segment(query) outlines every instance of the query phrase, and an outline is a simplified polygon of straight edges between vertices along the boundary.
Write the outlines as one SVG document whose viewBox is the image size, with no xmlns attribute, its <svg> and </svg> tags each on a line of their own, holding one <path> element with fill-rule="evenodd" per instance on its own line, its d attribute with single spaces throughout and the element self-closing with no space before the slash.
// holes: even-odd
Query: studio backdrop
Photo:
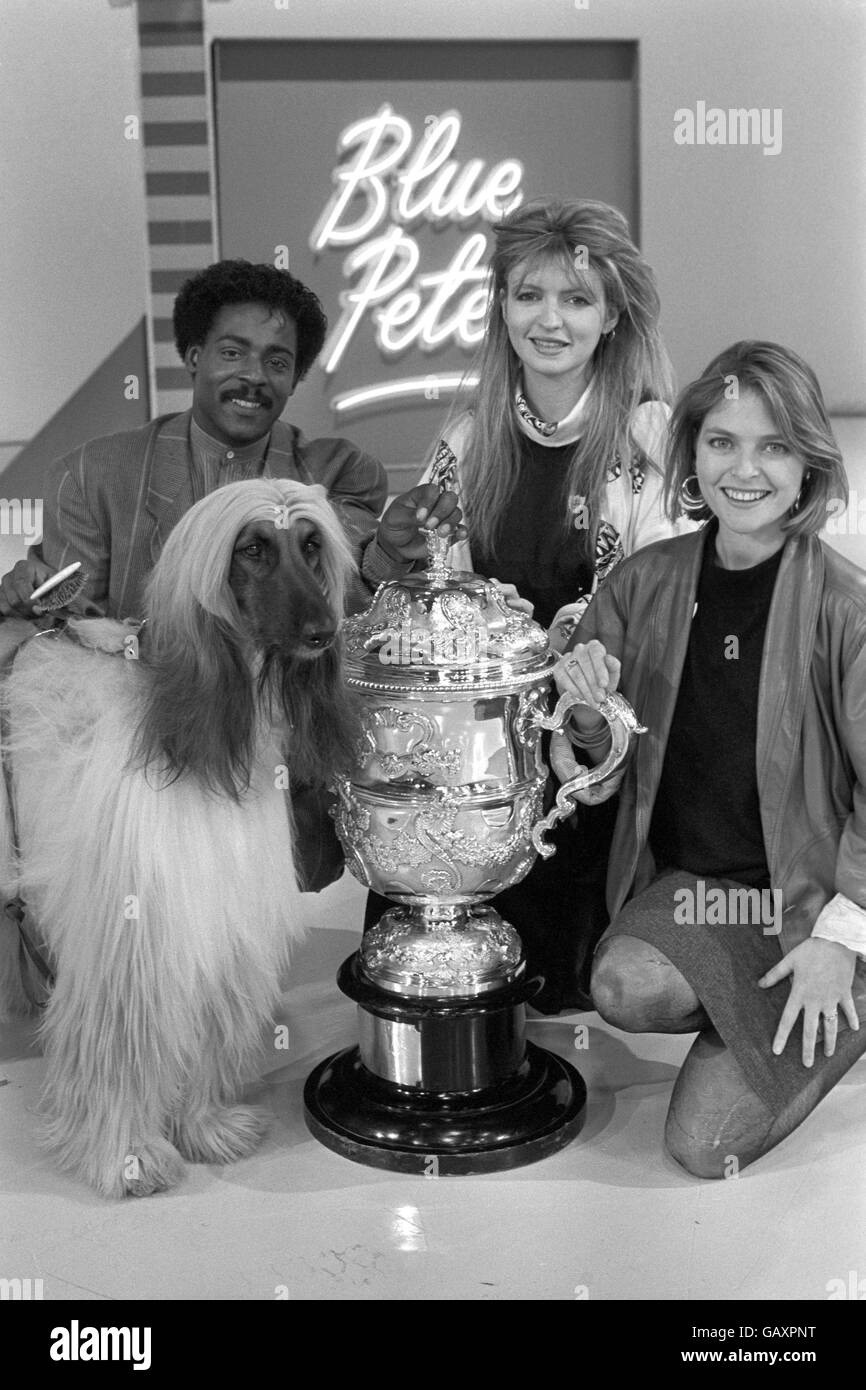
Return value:
<svg viewBox="0 0 866 1390">
<path fill-rule="evenodd" d="M 639 242 L 636 44 L 624 42 L 364 42 L 223 40 L 213 46 L 220 256 L 240 256 L 283 265 L 318 292 L 329 314 L 329 335 L 320 360 L 290 410 L 292 420 L 310 436 L 345 434 L 386 462 L 395 490 L 413 481 L 482 334 L 491 223 L 519 203 L 538 197 L 593 197 L 622 210 Z"/>
</svg>

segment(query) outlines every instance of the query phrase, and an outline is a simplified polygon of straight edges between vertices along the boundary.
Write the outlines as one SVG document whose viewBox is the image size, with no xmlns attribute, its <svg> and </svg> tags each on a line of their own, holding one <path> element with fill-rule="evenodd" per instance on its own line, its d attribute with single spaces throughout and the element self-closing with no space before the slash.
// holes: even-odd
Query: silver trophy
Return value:
<svg viewBox="0 0 866 1390">
<path fill-rule="evenodd" d="M 542 754 L 541 731 L 559 729 L 576 701 L 565 696 L 547 713 L 555 656 L 540 625 L 508 607 L 494 584 L 472 573 L 449 571 L 446 541 L 431 533 L 428 571 L 382 585 L 366 612 L 349 620 L 345 629 L 347 678 L 362 707 L 363 734 L 354 769 L 338 783 L 337 828 L 353 875 L 394 903 L 340 971 L 339 986 L 359 1004 L 360 1045 L 321 1064 L 306 1085 L 307 1122 L 323 1143 L 359 1161 L 410 1171 L 483 1171 L 530 1162 L 569 1142 L 582 1118 L 586 1088 L 573 1066 L 524 1040 L 525 1004 L 540 984 L 526 979 L 521 940 L 514 928 L 484 902 L 525 877 L 537 854 L 550 855 L 544 833 L 574 810 L 574 797 L 611 776 L 625 760 L 633 735 L 643 731 L 625 699 L 611 695 L 598 709 L 610 725 L 612 748 L 600 766 L 584 770 L 560 788 L 551 811 L 542 814 L 547 770 Z"/>
</svg>

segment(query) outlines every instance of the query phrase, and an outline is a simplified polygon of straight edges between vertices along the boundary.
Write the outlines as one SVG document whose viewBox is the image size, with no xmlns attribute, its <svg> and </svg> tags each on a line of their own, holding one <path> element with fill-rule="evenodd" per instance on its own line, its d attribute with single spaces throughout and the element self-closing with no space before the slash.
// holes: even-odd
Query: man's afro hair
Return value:
<svg viewBox="0 0 866 1390">
<path fill-rule="evenodd" d="M 173 315 L 174 338 L 178 352 L 183 359 L 189 347 L 203 345 L 220 310 L 227 305 L 258 303 L 283 312 L 295 322 L 297 334 L 296 382 L 303 379 L 321 350 L 327 331 L 327 320 L 320 301 L 315 293 L 286 271 L 267 264 L 255 264 L 239 259 L 217 262 L 186 280 L 177 295 Z"/>
</svg>

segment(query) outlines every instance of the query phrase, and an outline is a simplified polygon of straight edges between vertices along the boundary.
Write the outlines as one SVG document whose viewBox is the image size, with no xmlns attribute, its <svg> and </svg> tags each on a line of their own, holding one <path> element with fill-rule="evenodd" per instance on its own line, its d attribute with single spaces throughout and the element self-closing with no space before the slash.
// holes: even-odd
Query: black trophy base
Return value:
<svg viewBox="0 0 866 1390">
<path fill-rule="evenodd" d="M 583 1121 L 588 1092 L 579 1073 L 559 1056 L 523 1040 L 521 1001 L 535 990 L 532 983 L 509 987 L 476 1001 L 420 1001 L 388 994 L 363 980 L 354 957 L 343 965 L 339 984 L 359 1005 L 368 1025 L 390 1039 L 391 1023 L 408 1024 L 420 1038 L 421 1073 L 411 1087 L 370 1071 L 364 1063 L 359 1047 L 347 1048 L 318 1065 L 304 1087 L 304 1115 L 311 1134 L 325 1147 L 359 1164 L 427 1177 L 497 1172 L 534 1163 L 570 1143 Z M 448 1059 L 448 1036 L 457 1040 Z M 436 1077 L 436 1087 L 423 1084 L 428 1077 Z M 448 1088 L 442 1088 L 441 1077 L 448 1076 Z M 490 1082 L 478 1087 L 481 1075 Z M 461 1069 L 467 1084 L 460 1086 Z"/>
</svg>

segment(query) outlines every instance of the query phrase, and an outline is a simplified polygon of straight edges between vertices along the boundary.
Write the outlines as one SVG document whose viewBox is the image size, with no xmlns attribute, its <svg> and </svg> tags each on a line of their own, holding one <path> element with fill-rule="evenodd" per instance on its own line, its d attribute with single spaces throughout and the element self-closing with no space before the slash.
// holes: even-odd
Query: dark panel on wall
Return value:
<svg viewBox="0 0 866 1390">
<path fill-rule="evenodd" d="M 453 400 L 454 385 L 469 367 L 480 326 L 491 225 L 508 194 L 496 200 L 497 172 L 519 163 L 521 199 L 582 197 L 606 201 L 621 209 L 637 235 L 637 44 L 583 42 L 461 42 L 223 41 L 214 46 L 220 256 L 282 263 L 320 295 L 330 319 L 330 335 L 325 351 L 286 412 L 309 435 L 346 435 L 387 463 L 395 487 L 413 480 Z M 353 170 L 370 166 L 371 178 L 357 179 L 330 236 L 324 211 Z M 362 281 L 381 272 L 382 293 L 351 321 Z M 454 139 L 433 146 L 435 131 L 456 116 Z M 416 177 L 402 210 L 397 197 L 414 167 Z M 398 393 L 361 400 L 369 387 Z M 360 121 L 371 131 L 344 138 Z M 469 192 L 463 205 L 452 196 L 461 186 Z M 443 178 L 444 201 L 436 202 L 436 184 Z M 486 185 L 492 190 L 489 206 L 479 200 Z M 368 212 L 369 229 L 354 237 Z M 371 171 L 377 160 L 384 161 L 381 177 Z"/>
<path fill-rule="evenodd" d="M 474 41 L 351 40 L 351 81 L 391 81 L 396 77 L 411 81 L 600 80 L 632 80 L 635 57 L 635 44 L 597 41 L 580 42 L 502 41 L 489 39 Z M 345 81 L 348 75 L 340 59 L 348 44 L 317 40 L 300 40 L 285 44 L 268 40 L 232 40 L 217 43 L 216 74 L 221 81 Z"/>
</svg>

